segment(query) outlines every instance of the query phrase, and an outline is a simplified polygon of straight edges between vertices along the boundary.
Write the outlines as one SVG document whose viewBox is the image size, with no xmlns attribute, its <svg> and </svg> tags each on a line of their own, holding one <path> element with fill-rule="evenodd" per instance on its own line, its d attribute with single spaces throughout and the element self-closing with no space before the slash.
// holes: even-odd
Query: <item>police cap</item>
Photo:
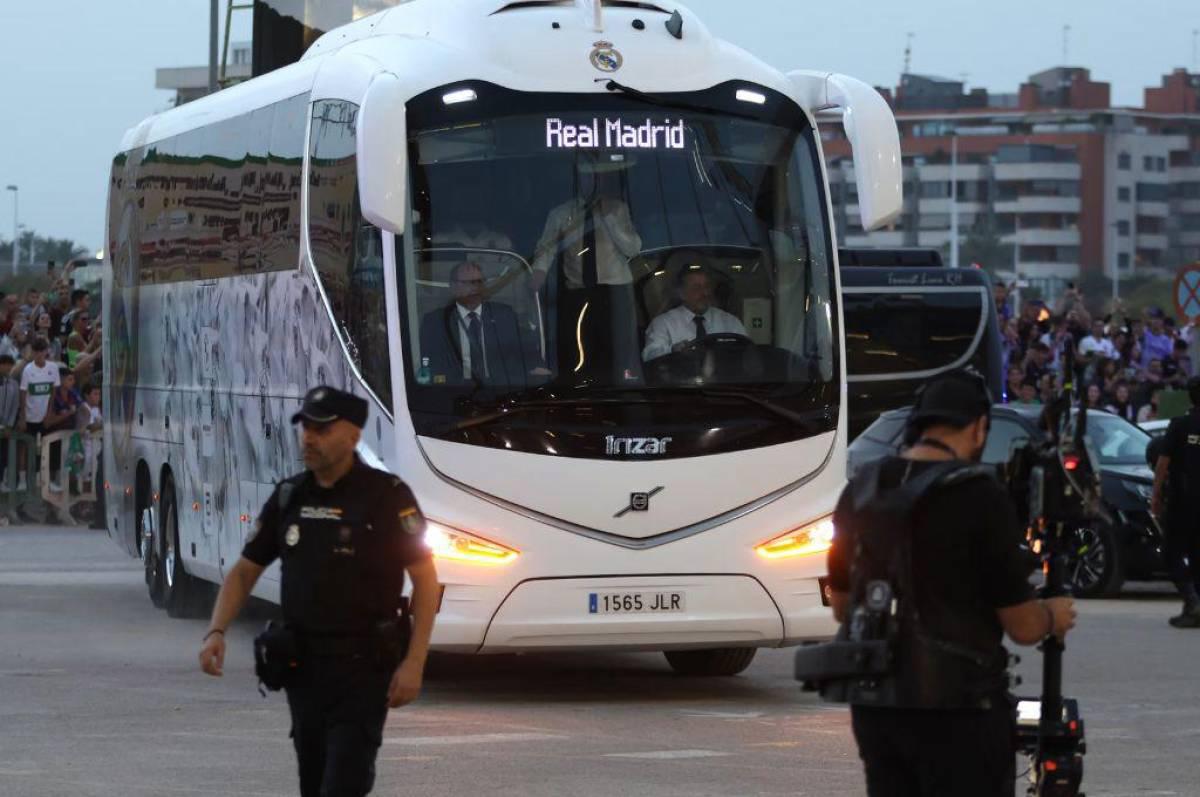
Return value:
<svg viewBox="0 0 1200 797">
<path fill-rule="evenodd" d="M 348 421 L 361 429 L 365 426 L 368 415 L 368 405 L 365 400 L 352 394 L 323 385 L 312 389 L 305 395 L 301 409 L 292 416 L 291 422 L 294 424 L 302 420 L 320 424 L 329 423 L 340 419 Z"/>
<path fill-rule="evenodd" d="M 967 368 L 935 377 L 919 389 L 908 420 L 909 429 L 921 429 L 937 424 L 946 424 L 961 428 L 988 414 L 992 405 L 992 399 L 986 382 L 980 374 Z"/>
</svg>

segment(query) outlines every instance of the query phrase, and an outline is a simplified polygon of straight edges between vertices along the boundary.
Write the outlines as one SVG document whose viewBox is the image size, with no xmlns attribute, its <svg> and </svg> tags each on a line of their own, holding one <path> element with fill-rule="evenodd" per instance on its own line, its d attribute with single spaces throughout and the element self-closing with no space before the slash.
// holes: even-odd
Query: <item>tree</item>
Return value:
<svg viewBox="0 0 1200 797">
<path fill-rule="evenodd" d="M 983 215 L 979 220 L 967 233 L 966 237 L 961 241 L 959 249 L 959 264 L 966 267 L 977 264 L 993 275 L 999 271 L 1011 269 L 1013 258 L 1013 245 L 1003 243 L 991 218 Z M 948 255 L 950 247 L 943 247 L 943 253 Z"/>
<path fill-rule="evenodd" d="M 57 238 L 41 236 L 32 231 L 24 231 L 20 238 L 20 263 L 17 269 L 21 272 L 30 270 L 30 260 L 33 264 L 32 271 L 36 273 L 43 273 L 46 261 L 53 260 L 61 266 L 71 259 L 86 256 L 90 251 L 70 238 Z M 0 273 L 6 276 L 11 274 L 12 253 L 12 241 L 0 239 Z"/>
</svg>

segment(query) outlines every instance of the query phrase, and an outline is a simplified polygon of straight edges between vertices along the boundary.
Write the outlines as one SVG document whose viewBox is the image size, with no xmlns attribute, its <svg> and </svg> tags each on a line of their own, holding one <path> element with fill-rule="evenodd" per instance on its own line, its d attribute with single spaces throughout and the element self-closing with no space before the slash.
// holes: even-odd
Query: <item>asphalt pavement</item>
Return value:
<svg viewBox="0 0 1200 797">
<path fill-rule="evenodd" d="M 139 564 L 125 557 L 102 532 L 79 529 L 0 527 L 0 795 L 7 797 L 166 795 L 289 795 L 297 792 L 285 701 L 279 694 L 259 697 L 252 674 L 250 638 L 273 609 L 260 604 L 231 629 L 225 677 L 207 678 L 197 669 L 196 656 L 205 621 L 170 619 L 147 601 Z M 863 785 L 846 711 L 801 692 L 790 678 L 790 653 L 763 650 L 745 675 L 727 679 L 677 678 L 658 654 L 564 654 L 490 657 L 434 656 L 421 701 L 389 715 L 375 795 L 645 795 L 652 797 L 719 795 L 862 795 Z M 1085 783 L 1090 796 L 1200 795 L 1200 632 L 1169 629 L 1165 619 L 1178 608 L 1166 585 L 1139 586 L 1119 600 L 1086 602 L 1066 657 L 1066 692 L 1081 700 L 1090 742 Z M 1021 691 L 1037 693 L 1038 654 L 1028 649 L 1019 668 L 1027 680 Z"/>
</svg>

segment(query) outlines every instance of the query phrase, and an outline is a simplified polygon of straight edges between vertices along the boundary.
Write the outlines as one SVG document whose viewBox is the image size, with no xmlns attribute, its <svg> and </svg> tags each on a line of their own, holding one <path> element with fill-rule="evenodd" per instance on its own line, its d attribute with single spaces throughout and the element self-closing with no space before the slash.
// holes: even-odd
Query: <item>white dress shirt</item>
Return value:
<svg viewBox="0 0 1200 797">
<path fill-rule="evenodd" d="M 696 340 L 697 330 L 695 319 L 697 314 L 690 310 L 683 304 L 656 317 L 649 325 L 646 335 L 646 342 L 643 352 L 643 360 L 647 362 L 671 352 L 676 344 Z M 745 336 L 747 335 L 744 325 L 737 317 L 721 309 L 711 306 L 703 314 L 705 329 L 708 334 L 725 333 L 734 333 Z"/>
<path fill-rule="evenodd" d="M 1116 350 L 1111 340 L 1104 338 L 1097 339 L 1090 334 L 1080 342 L 1079 348 L 1080 354 L 1086 356 L 1094 352 L 1099 352 L 1104 358 L 1111 359 L 1119 359 L 1120 355 Z"/>
<path fill-rule="evenodd" d="M 469 330 L 470 322 L 469 315 L 474 312 L 479 320 L 480 330 L 480 341 L 482 349 L 485 340 L 482 315 L 483 308 L 482 304 L 474 310 L 469 309 L 457 302 L 455 306 L 457 313 L 459 332 L 459 341 L 463 367 L 463 379 L 472 379 L 472 366 Z M 483 365 L 484 375 L 486 375 L 487 368 L 486 361 Z"/>
<path fill-rule="evenodd" d="M 582 256 L 585 246 L 588 206 L 583 199 L 576 199 L 554 208 L 548 216 L 544 231 L 537 244 L 532 269 L 546 275 L 554 265 L 557 254 L 562 250 L 562 267 L 567 287 L 573 289 L 585 288 Z M 592 210 L 595 220 L 597 282 L 601 285 L 627 285 L 633 281 L 627 262 L 641 251 L 642 241 L 633 224 L 628 206 L 620 200 L 606 200 Z"/>
</svg>

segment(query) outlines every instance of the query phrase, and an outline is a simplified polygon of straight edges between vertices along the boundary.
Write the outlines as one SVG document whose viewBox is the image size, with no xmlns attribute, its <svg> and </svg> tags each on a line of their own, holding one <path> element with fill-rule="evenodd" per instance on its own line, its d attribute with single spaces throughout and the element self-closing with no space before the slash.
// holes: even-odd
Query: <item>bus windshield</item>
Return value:
<svg viewBox="0 0 1200 797">
<path fill-rule="evenodd" d="M 676 425 L 727 434 L 704 451 L 767 445 L 833 429 L 838 410 L 834 286 L 825 204 L 813 134 L 800 111 L 780 96 L 770 96 L 770 121 L 713 109 L 715 91 L 663 106 L 623 96 L 522 95 L 494 116 L 455 109 L 452 118 L 432 118 L 410 132 L 413 220 L 407 264 L 401 269 L 409 405 L 420 433 L 510 448 L 521 435 L 497 434 L 495 429 L 602 426 L 613 431 Z M 672 414 L 655 412 L 667 404 L 680 410 Z"/>
</svg>

